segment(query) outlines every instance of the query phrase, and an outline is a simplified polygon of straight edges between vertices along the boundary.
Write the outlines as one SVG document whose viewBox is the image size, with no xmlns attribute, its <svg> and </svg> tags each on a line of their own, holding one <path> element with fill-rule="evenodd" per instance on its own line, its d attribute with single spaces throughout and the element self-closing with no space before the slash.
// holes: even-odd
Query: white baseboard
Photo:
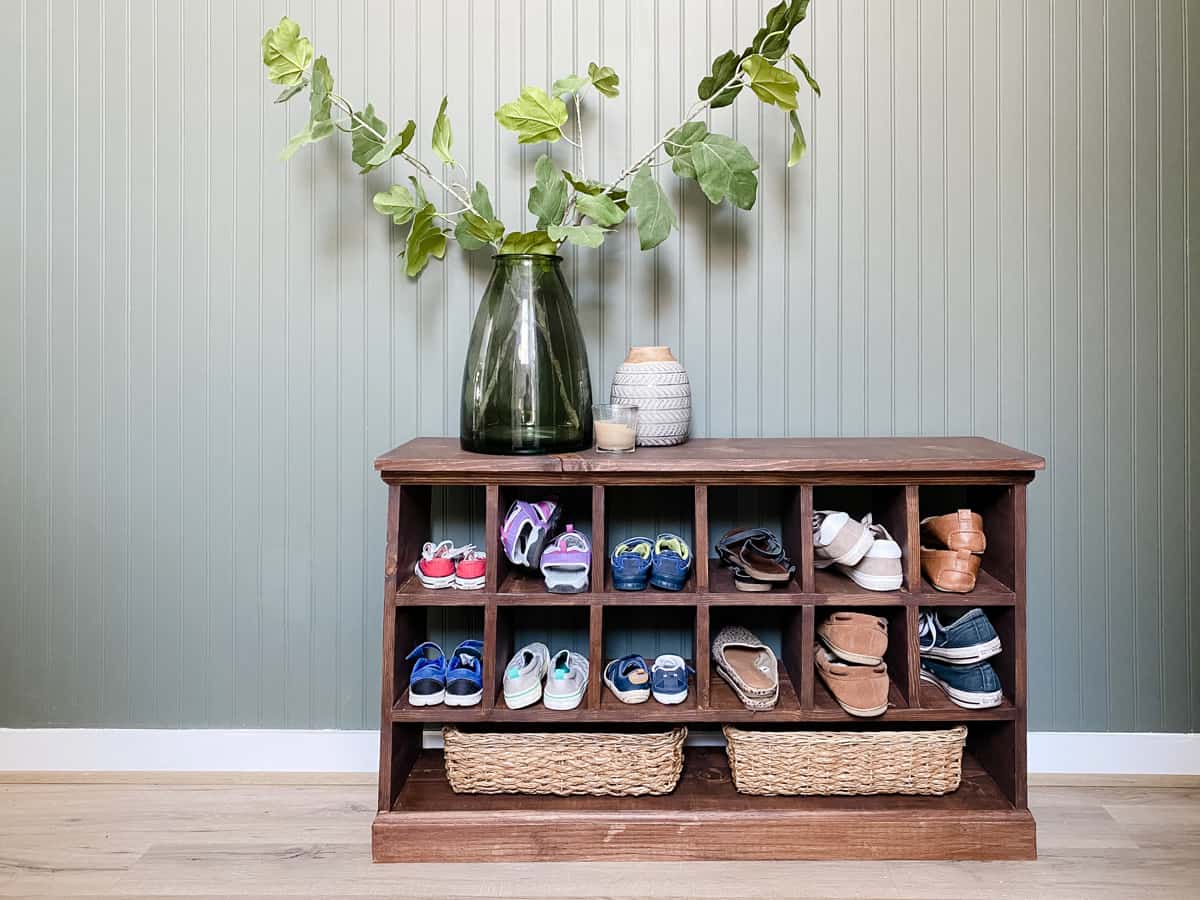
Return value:
<svg viewBox="0 0 1200 900">
<path fill-rule="evenodd" d="M 151 729 L 0 729 L 0 771 L 117 772 L 245 772 L 368 773 L 376 771 L 378 756 L 378 733 L 374 731 Z M 1200 733 L 1066 733 L 1038 732 L 1029 734 L 1028 761 L 1031 774 L 1076 775 L 1200 775 Z M 720 739 L 718 733 L 695 732 L 688 742 L 711 744 Z M 426 746 L 440 746 L 440 734 L 434 731 L 426 732 Z"/>
</svg>

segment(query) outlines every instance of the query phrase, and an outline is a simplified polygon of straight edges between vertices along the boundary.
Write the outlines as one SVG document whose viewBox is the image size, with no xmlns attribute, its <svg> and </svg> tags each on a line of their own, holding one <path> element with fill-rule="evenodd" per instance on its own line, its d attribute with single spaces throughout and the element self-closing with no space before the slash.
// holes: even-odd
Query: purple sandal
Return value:
<svg viewBox="0 0 1200 900">
<path fill-rule="evenodd" d="M 590 544 L 584 535 L 575 531 L 573 525 L 568 524 L 565 531 L 556 538 L 542 555 L 541 568 L 548 591 L 556 593 L 579 593 L 587 590 L 589 580 L 591 556 Z"/>
<path fill-rule="evenodd" d="M 559 506 L 552 501 L 546 500 L 531 503 L 519 500 L 513 503 L 506 516 L 501 529 L 501 543 L 506 556 L 514 564 L 537 568 L 540 563 L 543 549 L 561 514 Z"/>
</svg>

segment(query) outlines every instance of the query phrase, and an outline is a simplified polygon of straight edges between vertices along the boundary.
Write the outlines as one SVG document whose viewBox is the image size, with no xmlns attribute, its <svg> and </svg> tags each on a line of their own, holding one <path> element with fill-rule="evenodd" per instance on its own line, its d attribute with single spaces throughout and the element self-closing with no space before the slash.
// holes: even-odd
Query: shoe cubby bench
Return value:
<svg viewBox="0 0 1200 900">
<path fill-rule="evenodd" d="M 373 857 L 379 861 L 642 859 L 1027 859 L 1036 855 L 1035 824 L 1026 803 L 1025 564 L 1026 486 L 1045 463 L 1040 457 L 982 438 L 713 439 L 622 455 L 487 456 L 463 452 L 454 439 L 419 438 L 375 460 L 388 489 L 385 560 L 379 803 L 373 830 Z M 656 797 L 566 797 L 455 794 L 449 789 L 439 751 L 425 746 L 443 723 L 485 729 L 619 730 L 687 724 L 699 740 L 685 749 L 684 775 L 674 793 Z M 736 793 L 723 750 L 708 741 L 727 722 L 741 727 L 870 730 L 968 726 L 961 787 L 946 796 L 762 797 Z M 921 677 L 917 635 L 921 608 L 968 609 L 982 607 L 1001 638 L 1002 653 L 991 661 L 1001 681 L 1005 700 L 993 709 L 962 709 Z M 813 648 L 817 625 L 835 609 L 859 609 L 888 619 L 889 710 L 866 720 L 845 714 L 814 673 Z M 509 565 L 499 544 L 500 524 L 512 500 L 551 497 L 564 507 L 564 518 L 593 543 L 589 591 L 575 594 L 548 594 L 538 573 Z M 833 569 L 813 569 L 813 509 L 836 509 L 883 524 L 902 549 L 904 580 L 898 591 L 872 593 Z M 454 618 L 484 641 L 483 702 L 471 707 L 413 706 L 407 702 L 408 651 Z M 590 682 L 583 702 L 574 710 L 507 709 L 501 692 L 504 667 L 514 649 L 532 638 L 579 651 L 590 659 Z M 920 521 L 963 507 L 981 513 L 988 543 L 973 593 L 939 593 L 921 574 Z M 607 564 L 608 550 L 624 538 L 657 530 L 676 532 L 690 542 L 697 563 L 683 591 L 616 591 Z M 710 663 L 710 639 L 725 624 L 745 624 L 772 646 L 780 661 L 780 700 L 771 711 L 748 711 Z M 471 517 L 470 538 L 488 554 L 483 590 L 426 590 L 413 575 L 414 562 L 432 533 L 448 492 L 467 498 L 454 503 L 456 515 Z M 633 651 L 680 653 L 697 672 L 684 704 L 622 704 L 602 686 L 603 661 Z M 792 580 L 764 592 L 741 592 L 713 554 L 725 530 L 763 526 L 778 533 L 797 570 Z"/>
</svg>

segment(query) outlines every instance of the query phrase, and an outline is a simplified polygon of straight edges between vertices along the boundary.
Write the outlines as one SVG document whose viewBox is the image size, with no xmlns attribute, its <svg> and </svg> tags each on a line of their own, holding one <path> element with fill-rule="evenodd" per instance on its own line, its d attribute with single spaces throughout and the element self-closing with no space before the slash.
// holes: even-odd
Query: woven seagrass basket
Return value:
<svg viewBox="0 0 1200 900">
<path fill-rule="evenodd" d="M 676 786 L 683 767 L 683 746 L 687 728 L 677 728 L 667 732 L 607 733 L 549 732 L 516 733 L 463 731 L 452 726 L 443 728 L 445 769 L 451 788 L 457 793 L 494 793 L 633 796 L 669 794 Z"/>
<path fill-rule="evenodd" d="M 886 794 L 939 795 L 955 791 L 960 784 L 962 755 L 967 729 L 962 726 L 944 730 L 859 732 L 751 731 L 725 726 L 723 730 L 727 743 L 727 753 L 735 788 L 742 793 L 764 795 L 853 795 Z"/>
</svg>

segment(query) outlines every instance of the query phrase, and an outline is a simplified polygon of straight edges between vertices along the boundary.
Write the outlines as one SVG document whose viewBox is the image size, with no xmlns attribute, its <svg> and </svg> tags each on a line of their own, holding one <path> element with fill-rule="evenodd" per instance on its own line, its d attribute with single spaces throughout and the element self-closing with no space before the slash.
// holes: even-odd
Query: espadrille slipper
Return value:
<svg viewBox="0 0 1200 900">
<path fill-rule="evenodd" d="M 712 645 L 713 658 L 719 675 L 726 681 L 746 707 L 753 710 L 773 709 L 778 699 L 779 689 L 778 661 L 772 650 L 747 629 L 739 626 L 727 626 L 719 632 Z"/>
</svg>

